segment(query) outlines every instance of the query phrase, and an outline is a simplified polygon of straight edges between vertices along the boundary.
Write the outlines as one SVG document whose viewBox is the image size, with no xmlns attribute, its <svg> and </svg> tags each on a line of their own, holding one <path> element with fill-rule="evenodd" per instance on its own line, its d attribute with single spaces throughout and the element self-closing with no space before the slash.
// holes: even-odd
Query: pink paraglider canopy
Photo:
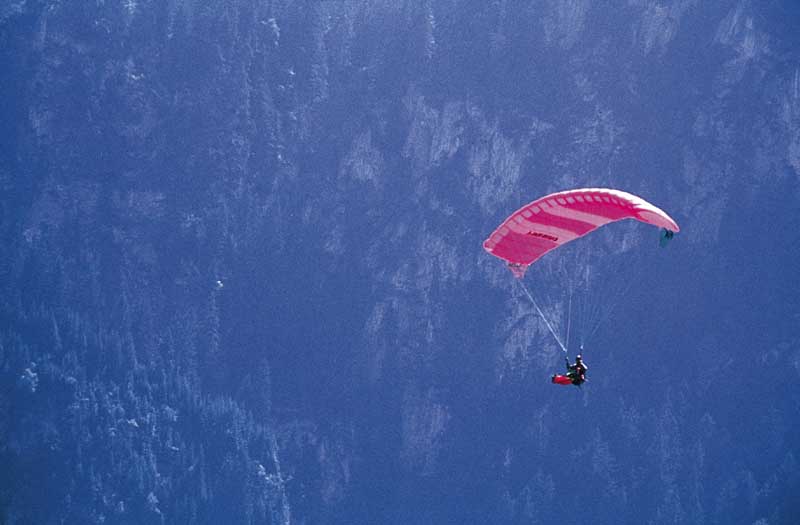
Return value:
<svg viewBox="0 0 800 525">
<path fill-rule="evenodd" d="M 506 219 L 486 240 L 483 245 L 486 251 L 499 258 L 505 260 L 516 277 L 523 277 L 528 266 L 548 252 L 575 239 L 587 234 L 603 225 L 624 219 L 633 219 L 675 232 L 680 231 L 677 223 L 661 209 L 634 195 L 619 190 L 596 188 L 587 188 L 558 192 L 538 199 L 522 207 Z"/>
</svg>

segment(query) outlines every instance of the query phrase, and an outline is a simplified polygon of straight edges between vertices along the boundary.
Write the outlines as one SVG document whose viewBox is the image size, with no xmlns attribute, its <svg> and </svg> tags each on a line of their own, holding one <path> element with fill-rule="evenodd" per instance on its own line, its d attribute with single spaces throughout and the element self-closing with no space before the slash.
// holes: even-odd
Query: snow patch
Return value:
<svg viewBox="0 0 800 525">
<path fill-rule="evenodd" d="M 425 475 L 430 475 L 436 473 L 438 458 L 443 445 L 443 437 L 451 416 L 446 406 L 438 402 L 435 398 L 435 393 L 432 389 L 423 394 L 412 386 L 406 393 L 404 397 L 402 421 L 402 446 L 401 455 L 404 465 L 410 470 Z"/>
<path fill-rule="evenodd" d="M 565 49 L 571 49 L 580 38 L 583 32 L 590 6 L 590 0 L 565 0 L 554 2 L 551 10 L 543 19 L 545 41 L 551 45 L 555 44 Z"/>
</svg>

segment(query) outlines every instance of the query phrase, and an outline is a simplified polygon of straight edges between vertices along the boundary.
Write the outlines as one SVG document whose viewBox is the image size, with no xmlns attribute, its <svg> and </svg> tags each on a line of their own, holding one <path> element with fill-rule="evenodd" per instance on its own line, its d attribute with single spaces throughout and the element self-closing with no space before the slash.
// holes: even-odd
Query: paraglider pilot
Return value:
<svg viewBox="0 0 800 525">
<path fill-rule="evenodd" d="M 576 356 L 575 363 L 571 364 L 568 358 L 565 357 L 566 367 L 567 371 L 566 375 L 554 375 L 550 378 L 553 383 L 565 385 L 573 384 L 579 386 L 586 381 L 585 375 L 588 368 L 582 359 L 580 354 Z"/>
</svg>

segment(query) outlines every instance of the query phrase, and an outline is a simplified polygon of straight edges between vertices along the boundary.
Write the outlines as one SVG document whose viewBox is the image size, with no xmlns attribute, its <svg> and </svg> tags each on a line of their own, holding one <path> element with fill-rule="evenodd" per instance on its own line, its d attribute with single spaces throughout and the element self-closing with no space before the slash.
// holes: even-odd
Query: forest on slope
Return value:
<svg viewBox="0 0 800 525">
<path fill-rule="evenodd" d="M 237 0 L 218 5 L 195 0 L 99 2 L 94 5 L 25 0 L 0 6 L 0 503 L 1 523 L 554 523 L 795 523 L 798 518 L 800 323 L 799 273 L 800 43 L 792 23 L 800 14 L 791 2 L 633 0 L 615 8 L 586 0 L 396 2 L 372 0 L 302 2 Z M 580 186 L 617 187 L 640 195 L 669 211 L 683 229 L 667 250 L 657 249 L 657 234 L 636 223 L 616 225 L 530 271 L 526 279 L 563 335 L 572 318 L 571 291 L 588 282 L 594 300 L 622 287 L 627 295 L 616 307 L 599 302 L 601 327 L 586 344 L 591 380 L 580 392 L 553 387 L 546 379 L 562 367 L 563 355 L 503 265 L 480 248 L 483 240 L 507 214 L 544 193 Z M 642 264 L 632 288 L 624 287 L 636 264 Z"/>
</svg>

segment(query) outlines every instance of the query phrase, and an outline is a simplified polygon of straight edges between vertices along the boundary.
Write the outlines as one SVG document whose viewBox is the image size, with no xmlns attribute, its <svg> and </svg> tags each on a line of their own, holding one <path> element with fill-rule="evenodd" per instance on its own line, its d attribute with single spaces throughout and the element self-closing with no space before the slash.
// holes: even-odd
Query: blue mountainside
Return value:
<svg viewBox="0 0 800 525">
<path fill-rule="evenodd" d="M 585 0 L 97 1 L 16 0 L 0 4 L 0 523 L 549 524 L 800 524 L 800 112 L 800 8 L 795 1 Z M 573 354 L 583 342 L 590 380 L 582 389 L 550 385 L 549 374 L 563 371 L 563 354 L 508 269 L 481 248 L 483 240 L 509 213 L 543 194 L 578 187 L 612 187 L 635 193 L 669 212 L 682 228 L 667 248 L 658 248 L 658 230 L 633 221 L 610 225 L 533 265 L 524 280 Z"/>
</svg>

